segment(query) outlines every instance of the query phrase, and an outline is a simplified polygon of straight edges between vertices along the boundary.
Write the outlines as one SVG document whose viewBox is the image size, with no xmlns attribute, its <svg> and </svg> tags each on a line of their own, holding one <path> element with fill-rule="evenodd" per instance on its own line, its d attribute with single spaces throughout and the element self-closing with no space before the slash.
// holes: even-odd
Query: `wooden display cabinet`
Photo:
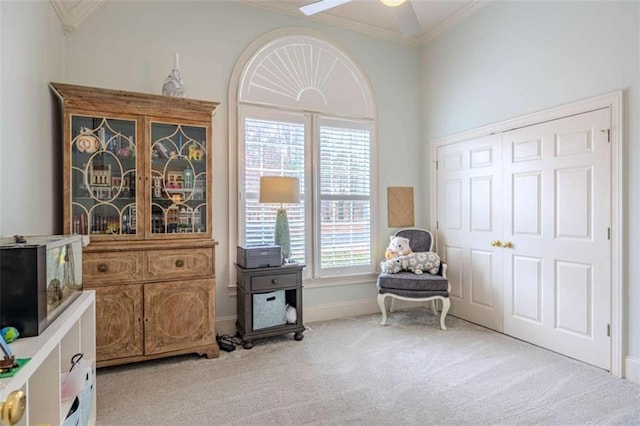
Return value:
<svg viewBox="0 0 640 426">
<path fill-rule="evenodd" d="M 96 290 L 97 366 L 104 366 L 193 352 L 217 358 L 218 349 L 215 339 L 215 242 L 212 238 L 211 151 L 212 118 L 219 103 L 55 83 L 50 85 L 62 102 L 63 134 L 63 233 L 88 235 L 91 242 L 83 251 L 84 287 Z"/>
</svg>

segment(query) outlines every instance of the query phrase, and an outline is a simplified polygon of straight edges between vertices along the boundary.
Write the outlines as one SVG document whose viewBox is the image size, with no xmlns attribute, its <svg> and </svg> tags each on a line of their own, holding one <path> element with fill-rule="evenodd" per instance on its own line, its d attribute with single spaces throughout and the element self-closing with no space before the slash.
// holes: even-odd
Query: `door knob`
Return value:
<svg viewBox="0 0 640 426">
<path fill-rule="evenodd" d="M 494 240 L 492 241 L 491 241 L 490 245 L 494 247 L 499 246 L 501 242 L 498 240 Z"/>
<path fill-rule="evenodd" d="M 512 243 L 510 241 L 506 241 L 502 243 L 502 247 L 505 248 L 510 248 L 512 247 Z"/>
</svg>

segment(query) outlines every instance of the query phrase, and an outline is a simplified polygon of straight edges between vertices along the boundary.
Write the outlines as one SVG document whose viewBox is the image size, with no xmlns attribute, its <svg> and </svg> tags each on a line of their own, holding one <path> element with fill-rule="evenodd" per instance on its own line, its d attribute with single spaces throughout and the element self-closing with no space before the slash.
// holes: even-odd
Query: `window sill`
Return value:
<svg viewBox="0 0 640 426">
<path fill-rule="evenodd" d="M 372 273 L 365 273 L 363 274 L 357 274 L 345 276 L 338 276 L 322 278 L 307 279 L 303 279 L 303 286 L 307 288 L 314 288 L 351 285 L 363 284 L 376 282 L 378 274 Z"/>
<path fill-rule="evenodd" d="M 303 279 L 303 287 L 308 288 L 320 288 L 333 287 L 374 283 L 376 282 L 378 275 L 377 273 L 365 273 L 363 274 L 356 274 L 352 275 L 310 279 Z M 235 282 L 227 285 L 227 289 L 233 289 L 234 291 L 230 296 L 236 296 L 235 292 L 237 285 Z"/>
</svg>

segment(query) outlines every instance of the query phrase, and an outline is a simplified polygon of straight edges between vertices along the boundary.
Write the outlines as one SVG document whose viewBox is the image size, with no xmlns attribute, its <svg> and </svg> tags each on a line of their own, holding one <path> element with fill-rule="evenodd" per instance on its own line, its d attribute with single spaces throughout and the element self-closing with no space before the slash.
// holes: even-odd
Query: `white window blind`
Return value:
<svg viewBox="0 0 640 426">
<path fill-rule="evenodd" d="M 273 243 L 276 212 L 279 205 L 259 203 L 260 176 L 294 176 L 300 180 L 301 202 L 296 204 L 284 204 L 289 220 L 292 258 L 306 265 L 305 274 L 307 278 L 324 278 L 373 272 L 372 231 L 371 121 L 321 116 L 313 113 L 294 113 L 265 107 L 247 106 L 241 109 L 239 186 L 243 195 L 239 205 L 241 237 L 240 244 L 259 245 Z"/>
<path fill-rule="evenodd" d="M 286 210 L 289 222 L 292 258 L 304 263 L 305 257 L 305 213 L 304 204 L 305 124 L 301 122 L 285 121 L 285 120 L 245 117 L 243 126 L 244 146 L 244 223 L 245 245 L 273 244 L 276 212 L 279 205 L 259 203 L 260 176 L 294 176 L 300 179 L 301 202 L 296 204 L 287 204 L 283 206 Z"/>
<path fill-rule="evenodd" d="M 320 269 L 322 275 L 333 275 L 340 272 L 347 273 L 370 270 L 372 261 L 371 172 L 371 133 L 369 123 L 347 120 L 318 119 L 319 129 L 319 175 L 320 220 Z"/>
</svg>

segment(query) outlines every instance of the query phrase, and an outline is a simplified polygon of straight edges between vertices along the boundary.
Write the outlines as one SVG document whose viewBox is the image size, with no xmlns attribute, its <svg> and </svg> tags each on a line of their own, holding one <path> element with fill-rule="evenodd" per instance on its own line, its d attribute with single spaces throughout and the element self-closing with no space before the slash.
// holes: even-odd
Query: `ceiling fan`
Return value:
<svg viewBox="0 0 640 426">
<path fill-rule="evenodd" d="M 409 37 L 418 34 L 422 29 L 411 3 L 407 0 L 380 0 L 385 6 L 395 7 L 398 21 L 403 37 Z M 320 0 L 313 3 L 300 7 L 300 11 L 308 16 L 316 14 L 349 2 L 352 0 Z"/>
</svg>

